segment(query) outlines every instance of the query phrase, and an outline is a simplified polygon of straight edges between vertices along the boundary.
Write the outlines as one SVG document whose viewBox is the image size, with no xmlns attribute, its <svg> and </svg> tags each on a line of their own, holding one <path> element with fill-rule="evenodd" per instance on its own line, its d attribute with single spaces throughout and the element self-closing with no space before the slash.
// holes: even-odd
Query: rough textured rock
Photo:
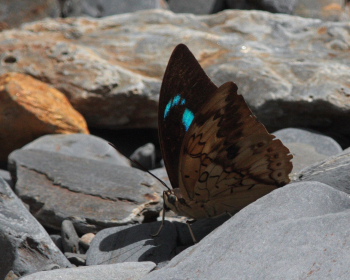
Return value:
<svg viewBox="0 0 350 280">
<path fill-rule="evenodd" d="M 130 163 L 128 159 L 109 145 L 107 141 L 99 137 L 93 135 L 83 134 L 73 134 L 59 135 L 46 135 L 39 138 L 22 147 L 24 149 L 36 150 L 40 150 L 60 153 L 65 154 L 71 156 L 92 159 L 125 166 L 130 166 Z"/>
<path fill-rule="evenodd" d="M 324 183 L 346 193 L 350 194 L 350 187 L 349 183 L 350 179 L 350 172 L 349 174 L 350 166 L 350 150 L 345 150 L 343 153 L 330 157 L 322 161 L 308 167 L 304 169 L 298 173 L 294 176 L 295 181 L 316 181 Z"/>
<path fill-rule="evenodd" d="M 17 275 L 21 275 L 42 270 L 46 266 L 53 264 L 59 265 L 61 267 L 70 267 L 70 263 L 58 249 L 44 229 L 34 218 L 28 211 L 21 201 L 16 196 L 4 180 L 0 176 L 0 246 L 2 253 L 0 260 L 0 279 L 4 279 L 5 275 L 11 270 Z"/>
<path fill-rule="evenodd" d="M 140 279 L 151 271 L 155 266 L 155 264 L 151 262 L 142 262 L 138 263 L 134 262 L 130 262 L 126 263 L 114 264 L 107 265 L 103 265 L 84 267 L 73 268 L 67 269 L 62 269 L 44 272 L 40 272 L 25 276 L 20 279 L 27 280 L 43 280 L 41 279 L 59 280 L 63 279 L 68 280 L 94 280 L 98 279 L 109 280 L 136 280 Z"/>
<path fill-rule="evenodd" d="M 293 128 L 287 128 L 272 133 L 286 145 L 290 150 L 293 155 L 293 160 L 292 158 L 293 166 L 293 173 L 298 172 L 307 167 L 328 157 L 342 152 L 341 146 L 333 139 L 325 135 L 323 135 L 314 131 L 309 131 L 301 129 Z"/>
<path fill-rule="evenodd" d="M 17 194 L 24 202 L 28 204 L 33 215 L 44 225 L 59 230 L 63 220 L 70 219 L 74 224 L 75 229 L 80 233 L 93 232 L 108 227 L 143 221 L 145 216 L 157 216 L 161 205 L 161 198 L 157 191 L 160 187 L 150 175 L 137 169 L 106 163 L 99 161 L 67 156 L 62 154 L 36 150 L 16 150 L 9 157 L 9 168 L 13 177 L 16 178 L 15 190 Z"/>
<path fill-rule="evenodd" d="M 349 274 L 350 246 L 347 221 L 350 217 L 350 197 L 344 193 L 319 182 L 302 182 L 292 184 L 272 192 L 240 211 L 228 221 L 197 244 L 185 250 L 170 261 L 168 265 L 151 273 L 142 280 L 165 279 L 232 279 L 232 275 L 237 279 L 344 279 L 344 276 Z"/>
<path fill-rule="evenodd" d="M 169 261 L 174 255 L 177 244 L 177 233 L 175 225 L 169 222 L 165 222 L 165 225 L 161 233 L 156 237 L 152 237 L 151 235 L 156 233 L 160 226 L 160 222 L 131 226 L 124 226 L 105 229 L 97 233 L 88 250 L 86 265 L 92 265 L 107 264 L 137 261 L 142 262 L 147 261 L 151 261 L 157 264 L 163 263 Z"/>
<path fill-rule="evenodd" d="M 58 133 L 89 133 L 85 120 L 77 111 L 73 109 L 65 95 L 50 86 L 27 75 L 16 73 L 8 73 L 0 77 L 0 144 L 1 148 L 0 157 L 0 161 L 6 161 L 9 153 L 14 150 L 45 134 Z"/>
<path fill-rule="evenodd" d="M 60 13 L 59 1 L 55 0 L 34 0 L 30 1 L 24 0 L 15 0 L 17 1 L 9 0 L 2 0 L 0 5 L 0 24 L 5 27 L 12 28 L 18 26 L 23 23 L 37 20 L 42 19 L 46 17 L 59 17 Z"/>
<path fill-rule="evenodd" d="M 75 108 L 84 115 L 91 127 L 119 128 L 124 127 L 157 127 L 157 100 L 162 76 L 173 48 L 180 42 L 187 44 L 199 60 L 207 73 L 218 86 L 231 79 L 238 84 L 238 88 L 260 120 L 272 131 L 286 127 L 312 127 L 323 132 L 329 130 L 350 136 L 348 121 L 350 93 L 349 78 L 349 22 L 326 22 L 319 20 L 265 12 L 232 10 L 209 16 L 199 16 L 152 10 L 114 16 L 101 19 L 89 19 L 85 18 L 41 21 L 24 25 L 22 29 L 0 32 L 0 50 L 2 54 L 0 73 L 18 71 L 30 74 L 41 80 L 48 82 L 67 95 Z"/>
</svg>

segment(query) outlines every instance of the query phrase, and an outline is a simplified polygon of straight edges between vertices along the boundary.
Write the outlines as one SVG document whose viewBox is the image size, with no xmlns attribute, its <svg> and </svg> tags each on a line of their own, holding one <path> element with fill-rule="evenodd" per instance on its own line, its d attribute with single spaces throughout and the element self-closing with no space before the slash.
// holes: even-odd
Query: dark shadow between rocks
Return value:
<svg viewBox="0 0 350 280">
<path fill-rule="evenodd" d="M 88 253 L 88 265 L 95 264 L 108 264 L 135 261 L 141 262 L 144 261 L 151 261 L 157 264 L 170 260 L 175 254 L 178 239 L 177 232 L 174 224 L 166 221 L 163 229 L 159 235 L 155 237 L 150 236 L 157 231 L 160 225 L 160 222 L 151 223 L 132 226 L 115 227 L 101 231 L 96 237 Z"/>
<path fill-rule="evenodd" d="M 342 110 L 338 107 L 323 100 L 312 100 L 312 102 L 301 100 L 295 101 L 278 99 L 266 101 L 263 106 L 260 107 L 258 112 L 252 108 L 258 118 L 267 128 L 269 132 L 271 132 L 288 127 L 295 127 L 307 129 L 312 129 L 329 136 L 333 138 L 344 148 L 350 146 L 350 127 L 348 123 L 350 112 L 346 110 Z"/>
</svg>

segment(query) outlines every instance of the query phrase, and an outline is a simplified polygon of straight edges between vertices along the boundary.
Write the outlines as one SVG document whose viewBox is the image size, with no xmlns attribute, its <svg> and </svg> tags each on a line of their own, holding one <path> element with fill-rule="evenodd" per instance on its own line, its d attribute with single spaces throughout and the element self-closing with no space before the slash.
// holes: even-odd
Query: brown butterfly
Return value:
<svg viewBox="0 0 350 280">
<path fill-rule="evenodd" d="M 288 176 L 292 169 L 292 156 L 289 150 L 273 135 L 269 134 L 263 124 L 259 122 L 247 105 L 242 96 L 237 94 L 237 86 L 232 82 L 227 82 L 218 88 L 213 84 L 188 48 L 181 43 L 174 50 L 169 61 L 163 80 L 160 94 L 158 120 L 161 149 L 167 172 L 173 189 L 164 192 L 164 202 L 166 206 L 178 214 L 195 219 L 199 219 L 218 216 L 224 213 L 234 213 L 271 191 L 286 184 L 290 181 Z"/>
</svg>

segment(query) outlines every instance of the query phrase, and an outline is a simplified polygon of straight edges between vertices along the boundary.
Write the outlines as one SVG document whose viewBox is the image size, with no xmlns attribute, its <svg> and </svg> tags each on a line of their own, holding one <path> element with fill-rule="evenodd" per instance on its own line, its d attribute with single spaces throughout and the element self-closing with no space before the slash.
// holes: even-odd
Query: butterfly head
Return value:
<svg viewBox="0 0 350 280">
<path fill-rule="evenodd" d="M 181 211 L 179 208 L 179 207 L 188 206 L 185 200 L 185 199 L 182 198 L 180 191 L 177 187 L 176 189 L 168 190 L 163 192 L 164 203 L 167 208 L 175 212 L 176 213 L 181 213 Z"/>
</svg>

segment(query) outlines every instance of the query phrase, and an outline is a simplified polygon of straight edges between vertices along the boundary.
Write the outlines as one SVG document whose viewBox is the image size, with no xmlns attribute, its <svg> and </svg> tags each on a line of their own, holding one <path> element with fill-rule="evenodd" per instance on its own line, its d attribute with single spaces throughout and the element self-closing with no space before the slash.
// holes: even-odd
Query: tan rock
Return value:
<svg viewBox="0 0 350 280">
<path fill-rule="evenodd" d="M 45 134 L 51 134 L 60 133 L 64 134 L 73 133 L 89 133 L 85 119 L 73 108 L 64 94 L 50 86 L 27 75 L 16 73 L 8 73 L 0 76 L 0 161 L 6 161 L 9 153 L 14 150 Z"/>
<path fill-rule="evenodd" d="M 85 18 L 47 19 L 26 24 L 19 29 L 0 31 L 0 74 L 18 72 L 32 75 L 42 81 L 50 81 L 51 85 L 65 93 L 72 105 L 83 114 L 91 128 L 104 129 L 156 128 L 159 91 L 163 75 L 171 53 L 177 44 L 185 42 L 215 84 L 220 85 L 228 81 L 234 81 L 247 102 L 259 119 L 271 131 L 287 127 L 311 127 L 321 132 L 343 135 L 350 140 L 350 131 L 348 123 L 350 112 L 350 89 L 349 22 L 331 22 L 294 16 L 255 11 L 228 10 L 214 15 L 198 16 L 190 14 L 177 14 L 162 10 L 149 10 L 95 19 Z"/>
</svg>

